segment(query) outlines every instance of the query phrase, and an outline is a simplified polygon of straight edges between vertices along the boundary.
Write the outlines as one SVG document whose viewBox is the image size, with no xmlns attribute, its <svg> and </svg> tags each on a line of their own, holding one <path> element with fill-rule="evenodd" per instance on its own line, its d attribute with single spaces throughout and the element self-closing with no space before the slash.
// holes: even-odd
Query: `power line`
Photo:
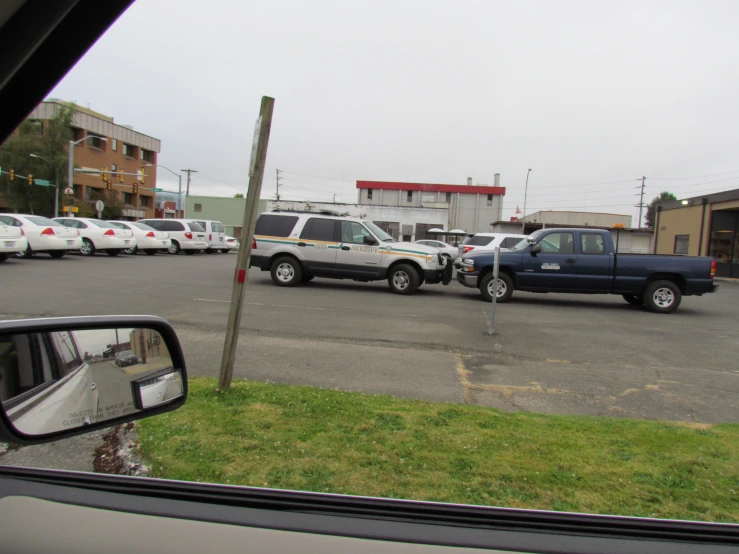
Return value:
<svg viewBox="0 0 739 554">
<path fill-rule="evenodd" d="M 349 180 L 332 178 L 312 175 L 304 174 L 285 170 L 281 170 L 281 172 L 282 172 L 294 175 L 298 175 L 300 176 L 314 178 L 328 180 L 343 182 L 353 182 L 353 180 Z"/>
<path fill-rule="evenodd" d="M 649 177 L 649 179 L 654 180 L 685 180 L 699 178 L 718 176 L 739 172 L 739 170 L 733 170 L 728 172 L 722 173 L 704 175 L 691 177 L 683 177 L 663 178 Z"/>
</svg>

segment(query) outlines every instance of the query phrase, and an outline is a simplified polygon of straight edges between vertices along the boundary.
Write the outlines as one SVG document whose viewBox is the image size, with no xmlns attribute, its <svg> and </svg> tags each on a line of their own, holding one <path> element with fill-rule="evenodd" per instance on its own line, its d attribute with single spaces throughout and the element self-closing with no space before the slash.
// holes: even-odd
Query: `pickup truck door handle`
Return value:
<svg viewBox="0 0 739 554">
<path fill-rule="evenodd" d="M 575 259 L 569 258 L 571 259 L 566 259 L 566 263 L 568 264 L 572 264 L 576 263 L 576 259 Z"/>
<path fill-rule="evenodd" d="M 348 251 L 352 249 L 348 246 L 343 245 L 342 247 L 341 245 L 341 249 L 344 250 Z"/>
<path fill-rule="evenodd" d="M 299 242 L 296 244 L 300 247 L 305 247 L 308 245 L 304 242 Z"/>
</svg>

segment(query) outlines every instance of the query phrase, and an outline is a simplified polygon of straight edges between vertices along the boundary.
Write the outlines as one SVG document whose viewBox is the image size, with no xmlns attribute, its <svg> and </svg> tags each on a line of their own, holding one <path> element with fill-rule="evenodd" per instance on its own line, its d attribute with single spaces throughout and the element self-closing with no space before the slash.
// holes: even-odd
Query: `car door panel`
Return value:
<svg viewBox="0 0 739 554">
<path fill-rule="evenodd" d="M 607 252 L 603 235 L 599 233 L 581 232 L 578 238 L 578 286 L 582 291 L 593 292 L 607 292 L 611 290 L 613 269 L 613 255 Z"/>
<path fill-rule="evenodd" d="M 339 245 L 336 239 L 338 230 L 337 220 L 324 218 L 310 218 L 306 222 L 300 234 L 299 240 L 296 244 L 295 249 L 300 257 L 304 267 L 309 274 L 321 276 L 332 276 L 336 274 L 336 257 Z"/>
<path fill-rule="evenodd" d="M 340 241 L 336 259 L 336 270 L 342 276 L 353 278 L 377 278 L 380 270 L 381 256 L 378 246 L 365 244 L 363 238 L 368 236 L 374 239 L 373 235 L 360 223 L 351 221 L 340 221 Z"/>
<path fill-rule="evenodd" d="M 522 272 L 519 279 L 519 288 L 526 290 L 556 290 L 560 291 L 577 290 L 577 254 L 575 250 L 574 234 L 570 232 L 558 232 L 545 235 L 536 242 L 544 249 L 536 254 L 525 252 L 522 261 Z"/>
</svg>

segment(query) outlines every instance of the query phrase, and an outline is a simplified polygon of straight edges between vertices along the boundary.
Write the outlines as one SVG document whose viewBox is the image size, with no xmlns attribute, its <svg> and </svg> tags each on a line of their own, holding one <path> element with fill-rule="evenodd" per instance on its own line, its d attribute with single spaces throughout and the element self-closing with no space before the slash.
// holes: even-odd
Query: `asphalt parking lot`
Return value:
<svg viewBox="0 0 739 554">
<path fill-rule="evenodd" d="M 493 406 L 506 410 L 654 418 L 704 423 L 737 422 L 737 393 L 739 389 L 739 314 L 739 284 L 724 282 L 717 294 L 686 298 L 677 313 L 666 315 L 652 314 L 631 306 L 618 297 L 516 293 L 512 302 L 498 306 L 495 336 L 487 335 L 490 306 L 480 300 L 479 293 L 453 282 L 448 286 L 426 285 L 410 298 L 389 293 L 386 282 L 366 283 L 318 279 L 290 290 L 273 286 L 269 274 L 252 268 L 249 275 L 235 377 Z M 167 318 L 175 327 L 182 342 L 190 374 L 218 376 L 236 256 L 232 253 L 194 256 L 68 256 L 58 261 L 42 255 L 29 260 L 13 259 L 1 265 L 0 318 L 38 317 L 101 314 L 153 314 Z"/>
</svg>

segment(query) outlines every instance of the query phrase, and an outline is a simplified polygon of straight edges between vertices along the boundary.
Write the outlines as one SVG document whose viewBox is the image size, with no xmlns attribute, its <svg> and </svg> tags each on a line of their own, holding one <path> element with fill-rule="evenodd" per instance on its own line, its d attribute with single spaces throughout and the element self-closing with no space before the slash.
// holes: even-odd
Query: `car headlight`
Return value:
<svg viewBox="0 0 739 554">
<path fill-rule="evenodd" d="M 464 258 L 460 261 L 464 264 L 469 265 L 474 265 L 474 259 L 467 258 Z"/>
</svg>

